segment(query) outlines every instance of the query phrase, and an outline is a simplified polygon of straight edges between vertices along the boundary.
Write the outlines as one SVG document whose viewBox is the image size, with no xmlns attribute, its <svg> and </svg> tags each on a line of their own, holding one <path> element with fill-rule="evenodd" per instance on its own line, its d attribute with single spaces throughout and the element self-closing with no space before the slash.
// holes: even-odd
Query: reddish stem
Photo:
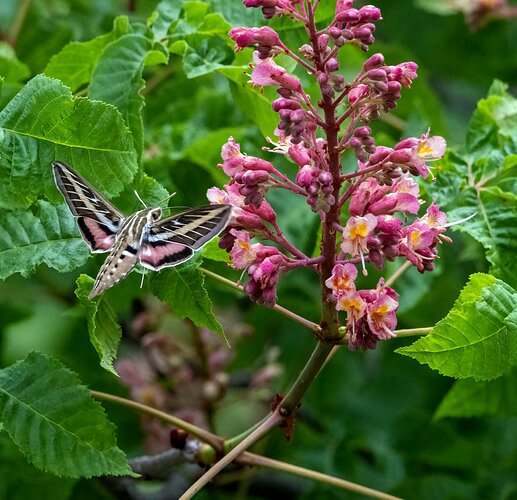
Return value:
<svg viewBox="0 0 517 500">
<path fill-rule="evenodd" d="M 331 276 L 336 257 L 336 230 L 334 225 L 339 222 L 339 193 L 341 185 L 341 168 L 338 147 L 338 139 L 339 125 L 336 120 L 335 109 L 332 97 L 322 92 L 322 99 L 319 104 L 324 112 L 324 119 L 325 123 L 323 127 L 327 141 L 327 162 L 329 170 L 333 177 L 334 197 L 336 201 L 326 214 L 322 229 L 321 255 L 324 259 L 320 265 L 320 281 L 322 305 L 321 334 L 321 339 L 331 341 L 339 337 L 339 319 L 331 296 L 331 292 L 325 285 L 325 281 Z M 318 43 L 317 30 L 315 24 L 314 13 L 311 2 L 308 2 L 307 9 L 308 23 L 306 27 L 314 52 L 315 64 L 318 71 L 325 72 L 323 56 Z"/>
</svg>

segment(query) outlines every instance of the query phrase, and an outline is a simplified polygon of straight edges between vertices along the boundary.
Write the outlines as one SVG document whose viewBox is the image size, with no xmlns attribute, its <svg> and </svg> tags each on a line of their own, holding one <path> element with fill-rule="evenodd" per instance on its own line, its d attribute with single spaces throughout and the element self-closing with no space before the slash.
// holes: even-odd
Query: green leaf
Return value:
<svg viewBox="0 0 517 500">
<path fill-rule="evenodd" d="M 204 276 L 198 268 L 199 264 L 199 258 L 195 262 L 191 261 L 183 265 L 164 270 L 154 275 L 151 279 L 151 290 L 161 300 L 168 303 L 174 312 L 182 319 L 189 318 L 196 326 L 208 328 L 225 338 L 223 330 L 212 311 L 212 304 L 204 286 Z"/>
<path fill-rule="evenodd" d="M 29 464 L 23 455 L 16 447 L 5 432 L 0 437 L 0 498 L 12 500 L 25 500 L 28 498 L 38 498 L 38 500 L 70 500 L 72 494 L 72 490 L 77 480 L 65 478 L 59 478 L 53 475 L 40 471 Z"/>
<path fill-rule="evenodd" d="M 124 186 L 131 182 L 137 168 L 137 159 L 131 135 L 118 111 L 110 105 L 83 98 L 73 98 L 69 89 L 57 80 L 39 74 L 20 91 L 0 114 L 0 206 L 7 208 L 30 206 L 41 194 L 54 201 L 62 200 L 56 189 L 51 169 L 52 160 L 59 159 L 70 163 L 108 197 L 112 197 L 121 192 Z"/>
<path fill-rule="evenodd" d="M 155 40 L 158 41 L 165 38 L 172 24 L 178 17 L 181 10 L 181 6 L 179 0 L 162 0 L 157 6 L 155 11 L 149 21 Z"/>
<path fill-rule="evenodd" d="M 423 364 L 427 364 L 444 375 L 456 378 L 472 378 L 478 381 L 494 379 L 508 372 L 517 362 L 517 294 L 510 286 L 492 276 L 480 273 L 471 275 L 470 280 L 462 291 L 453 308 L 446 317 L 435 326 L 430 334 L 409 346 L 397 349 L 398 353 L 411 357 Z"/>
<path fill-rule="evenodd" d="M 4 81 L 19 82 L 25 80 L 30 76 L 30 68 L 19 60 L 11 46 L 5 42 L 0 42 L 0 75 L 6 80 Z"/>
<path fill-rule="evenodd" d="M 475 381 L 471 379 L 457 380 L 441 402 L 435 414 L 435 418 L 453 417 L 466 418 L 479 417 L 485 415 L 517 416 L 517 389 L 515 372 L 490 381 Z"/>
<path fill-rule="evenodd" d="M 233 52 L 226 42 L 217 37 L 206 37 L 203 35 L 191 35 L 187 41 L 187 46 L 183 56 L 183 67 L 187 78 L 195 78 L 207 74 L 224 67 L 231 63 L 234 57 Z"/>
<path fill-rule="evenodd" d="M 125 455 L 116 445 L 115 428 L 107 419 L 101 405 L 92 399 L 87 388 L 81 384 L 77 375 L 55 359 L 41 353 L 30 353 L 26 359 L 0 371 L 0 420 L 11 438 L 31 463 L 38 468 L 59 476 L 73 478 L 106 475 L 134 475 L 127 463 Z"/>
<path fill-rule="evenodd" d="M 117 376 L 113 363 L 116 358 L 118 348 L 122 336 L 122 332 L 120 326 L 117 321 L 116 315 L 109 301 L 108 297 L 104 294 L 97 300 L 92 300 L 88 299 L 88 295 L 93 285 L 94 280 L 87 275 L 81 274 L 76 281 L 77 288 L 74 292 L 85 309 L 87 319 L 89 336 L 92 344 L 100 357 L 100 363 L 103 368 Z"/>
<path fill-rule="evenodd" d="M 476 213 L 475 217 L 453 228 L 466 233 L 481 243 L 485 249 L 487 259 L 491 264 L 491 272 L 515 288 L 517 287 L 517 260 L 515 256 L 517 249 L 517 147 L 515 139 L 517 135 L 517 100 L 504 91 L 504 86 L 496 83 L 492 87 L 489 97 L 480 101 L 472 119 L 467 136 L 466 149 L 456 154 L 450 154 L 437 175 L 437 182 L 426 186 L 431 195 L 440 201 L 440 205 L 447 211 L 449 221 L 459 220 Z"/>
<path fill-rule="evenodd" d="M 89 83 L 94 69 L 105 47 L 119 37 L 128 32 L 129 28 L 129 22 L 127 16 L 121 16 L 115 19 L 113 30 L 109 33 L 97 37 L 86 42 L 71 42 L 65 46 L 62 50 L 51 58 L 44 71 L 47 76 L 59 79 L 65 84 L 74 92 L 82 86 Z"/>
<path fill-rule="evenodd" d="M 45 201 L 39 200 L 33 209 L 9 211 L 0 209 L 0 279 L 4 279 L 12 274 L 19 273 L 26 276 L 42 263 L 61 272 L 67 272 L 85 263 L 90 253 L 79 234 L 74 218 L 66 205 L 55 206 Z"/>
<path fill-rule="evenodd" d="M 219 238 L 215 238 L 203 247 L 201 251 L 204 259 L 207 259 L 215 261 L 229 263 L 230 261 L 229 254 L 223 249 L 218 246 L 218 242 Z"/>
<path fill-rule="evenodd" d="M 145 36 L 137 33 L 129 33 L 109 44 L 104 50 L 94 70 L 89 88 L 88 94 L 91 99 L 100 100 L 114 105 L 120 111 L 133 135 L 136 150 L 140 159 L 143 147 L 143 126 L 141 112 L 143 105 L 143 99 L 139 94 L 145 83 L 141 77 L 145 59 L 152 47 L 151 41 Z"/>
<path fill-rule="evenodd" d="M 248 83 L 250 77 L 246 74 L 249 69 L 247 65 L 251 59 L 251 52 L 246 50 L 238 54 L 233 66 L 229 66 L 219 69 L 219 73 L 226 77 L 230 82 L 230 86 L 233 100 L 252 122 L 256 124 L 264 137 L 273 136 L 273 133 L 278 124 L 278 115 L 272 110 L 271 103 L 275 98 L 275 92 L 273 88 L 265 88 L 262 92 Z"/>
<path fill-rule="evenodd" d="M 239 137 L 245 131 L 236 127 L 226 127 L 224 128 L 211 131 L 204 134 L 183 149 L 183 156 L 190 161 L 204 168 L 214 180 L 216 184 L 224 184 L 228 182 L 228 176 L 224 173 L 222 169 L 217 167 L 221 160 L 221 148 L 228 140 L 230 136 Z"/>
</svg>

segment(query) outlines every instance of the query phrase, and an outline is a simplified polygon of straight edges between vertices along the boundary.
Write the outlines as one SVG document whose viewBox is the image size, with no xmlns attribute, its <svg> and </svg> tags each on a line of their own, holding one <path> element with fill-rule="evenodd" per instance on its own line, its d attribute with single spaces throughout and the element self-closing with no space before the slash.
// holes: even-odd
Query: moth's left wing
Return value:
<svg viewBox="0 0 517 500">
<path fill-rule="evenodd" d="M 113 246 L 116 235 L 124 219 L 124 215 L 90 185 L 87 181 L 64 162 L 56 161 L 52 165 L 56 184 L 63 195 L 72 213 L 77 216 L 78 225 L 83 237 L 93 252 L 108 252 Z"/>
<path fill-rule="evenodd" d="M 199 207 L 181 213 L 159 221 L 150 228 L 150 232 L 148 238 L 149 243 L 164 241 L 181 244 L 196 251 L 224 230 L 230 220 L 232 206 L 219 204 Z"/>
<path fill-rule="evenodd" d="M 140 262 L 143 266 L 154 270 L 177 265 L 189 259 L 194 255 L 194 251 L 199 249 L 226 228 L 231 215 L 231 205 L 210 205 L 192 209 L 162 220 L 152 226 L 139 251 Z"/>
</svg>

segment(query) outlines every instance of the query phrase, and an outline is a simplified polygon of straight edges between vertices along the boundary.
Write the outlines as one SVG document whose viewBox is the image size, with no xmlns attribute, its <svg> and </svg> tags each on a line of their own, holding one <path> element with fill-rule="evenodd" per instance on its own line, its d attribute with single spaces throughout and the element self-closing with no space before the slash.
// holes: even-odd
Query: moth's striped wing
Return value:
<svg viewBox="0 0 517 500">
<path fill-rule="evenodd" d="M 194 252 L 218 235 L 227 225 L 231 215 L 231 205 L 209 205 L 192 209 L 159 221 L 151 226 L 149 233 L 145 239 L 139 252 L 140 261 L 142 265 L 154 270 L 176 265 L 187 260 L 193 256 Z"/>
<path fill-rule="evenodd" d="M 107 252 L 112 248 L 117 234 L 124 219 L 124 215 L 91 186 L 88 182 L 64 162 L 56 161 L 52 164 L 56 185 L 62 193 L 72 213 L 77 216 L 78 225 L 83 237 L 93 252 Z"/>
</svg>

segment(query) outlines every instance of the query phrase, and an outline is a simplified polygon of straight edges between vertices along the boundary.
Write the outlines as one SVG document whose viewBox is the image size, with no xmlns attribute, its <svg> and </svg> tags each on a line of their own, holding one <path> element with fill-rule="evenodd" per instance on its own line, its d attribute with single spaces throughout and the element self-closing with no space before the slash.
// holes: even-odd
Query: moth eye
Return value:
<svg viewBox="0 0 517 500">
<path fill-rule="evenodd" d="M 154 221 L 158 221 L 161 215 L 159 211 L 156 211 L 152 213 L 152 218 Z"/>
</svg>

